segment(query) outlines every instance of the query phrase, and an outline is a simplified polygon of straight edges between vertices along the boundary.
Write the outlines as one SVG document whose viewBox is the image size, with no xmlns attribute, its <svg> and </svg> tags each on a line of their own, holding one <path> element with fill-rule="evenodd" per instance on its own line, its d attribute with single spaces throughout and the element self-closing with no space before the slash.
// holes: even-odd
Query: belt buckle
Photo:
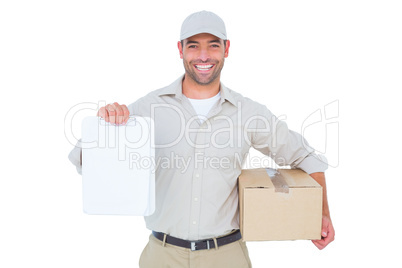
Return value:
<svg viewBox="0 0 402 268">
<path fill-rule="evenodd" d="M 196 247 L 197 246 L 195 241 L 192 241 L 191 244 L 191 251 L 196 251 L 197 250 Z"/>
<path fill-rule="evenodd" d="M 190 243 L 190 247 L 191 251 L 196 251 L 200 249 L 197 249 L 197 241 L 193 241 L 191 242 Z M 207 243 L 207 248 L 209 251 L 210 247 L 210 241 L 208 240 L 204 241 Z"/>
</svg>

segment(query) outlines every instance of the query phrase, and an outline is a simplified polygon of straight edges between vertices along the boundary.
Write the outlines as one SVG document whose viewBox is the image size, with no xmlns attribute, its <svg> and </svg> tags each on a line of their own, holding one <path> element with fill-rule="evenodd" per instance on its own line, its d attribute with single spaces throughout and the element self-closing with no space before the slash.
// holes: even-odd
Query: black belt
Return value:
<svg viewBox="0 0 402 268">
<path fill-rule="evenodd" d="M 201 240 L 197 241 L 190 241 L 177 238 L 167 235 L 166 234 L 166 238 L 165 242 L 169 244 L 177 246 L 191 249 L 193 251 L 198 250 L 202 250 L 206 249 L 215 248 L 215 246 L 214 239 Z M 236 231 L 226 236 L 216 238 L 218 246 L 218 247 L 221 246 L 237 241 L 241 238 L 241 234 L 239 230 Z M 152 231 L 152 234 L 158 239 L 162 241 L 163 241 L 164 237 L 164 233 L 163 233 Z"/>
</svg>

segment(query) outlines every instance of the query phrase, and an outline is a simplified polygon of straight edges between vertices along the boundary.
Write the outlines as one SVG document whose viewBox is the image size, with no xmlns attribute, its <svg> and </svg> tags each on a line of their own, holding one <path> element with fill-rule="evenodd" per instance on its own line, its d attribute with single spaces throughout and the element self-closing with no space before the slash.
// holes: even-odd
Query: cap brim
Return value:
<svg viewBox="0 0 402 268">
<path fill-rule="evenodd" d="M 227 39 L 226 35 L 220 32 L 212 30 L 213 29 L 204 28 L 203 29 L 199 29 L 195 31 L 185 33 L 180 36 L 180 41 L 181 41 L 188 38 L 198 34 L 204 33 L 208 33 L 213 35 L 223 40 L 227 40 Z"/>
</svg>

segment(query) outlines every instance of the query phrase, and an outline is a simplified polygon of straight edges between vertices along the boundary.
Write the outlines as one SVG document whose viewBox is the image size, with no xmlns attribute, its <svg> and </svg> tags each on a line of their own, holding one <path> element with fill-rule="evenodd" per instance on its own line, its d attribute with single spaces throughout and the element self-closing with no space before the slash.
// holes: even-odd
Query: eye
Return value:
<svg viewBox="0 0 402 268">
<path fill-rule="evenodd" d="M 219 45 L 217 44 L 213 44 L 212 47 L 217 48 L 219 48 Z"/>
<path fill-rule="evenodd" d="M 188 48 L 196 48 L 196 45 L 189 45 Z"/>
</svg>

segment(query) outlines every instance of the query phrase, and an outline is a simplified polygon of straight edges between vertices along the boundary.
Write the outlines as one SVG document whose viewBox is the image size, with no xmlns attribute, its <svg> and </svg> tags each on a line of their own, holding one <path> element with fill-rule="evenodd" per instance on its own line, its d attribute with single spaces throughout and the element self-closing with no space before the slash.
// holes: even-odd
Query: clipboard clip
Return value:
<svg viewBox="0 0 402 268">
<path fill-rule="evenodd" d="M 116 126 L 136 126 L 136 124 L 137 122 L 135 117 L 134 116 L 130 116 L 127 122 L 125 123 L 127 124 L 121 125 L 112 124 L 110 123 L 105 121 L 104 118 L 100 117 L 99 116 L 99 121 L 100 125 L 105 126 L 111 126 L 109 125 Z"/>
</svg>

